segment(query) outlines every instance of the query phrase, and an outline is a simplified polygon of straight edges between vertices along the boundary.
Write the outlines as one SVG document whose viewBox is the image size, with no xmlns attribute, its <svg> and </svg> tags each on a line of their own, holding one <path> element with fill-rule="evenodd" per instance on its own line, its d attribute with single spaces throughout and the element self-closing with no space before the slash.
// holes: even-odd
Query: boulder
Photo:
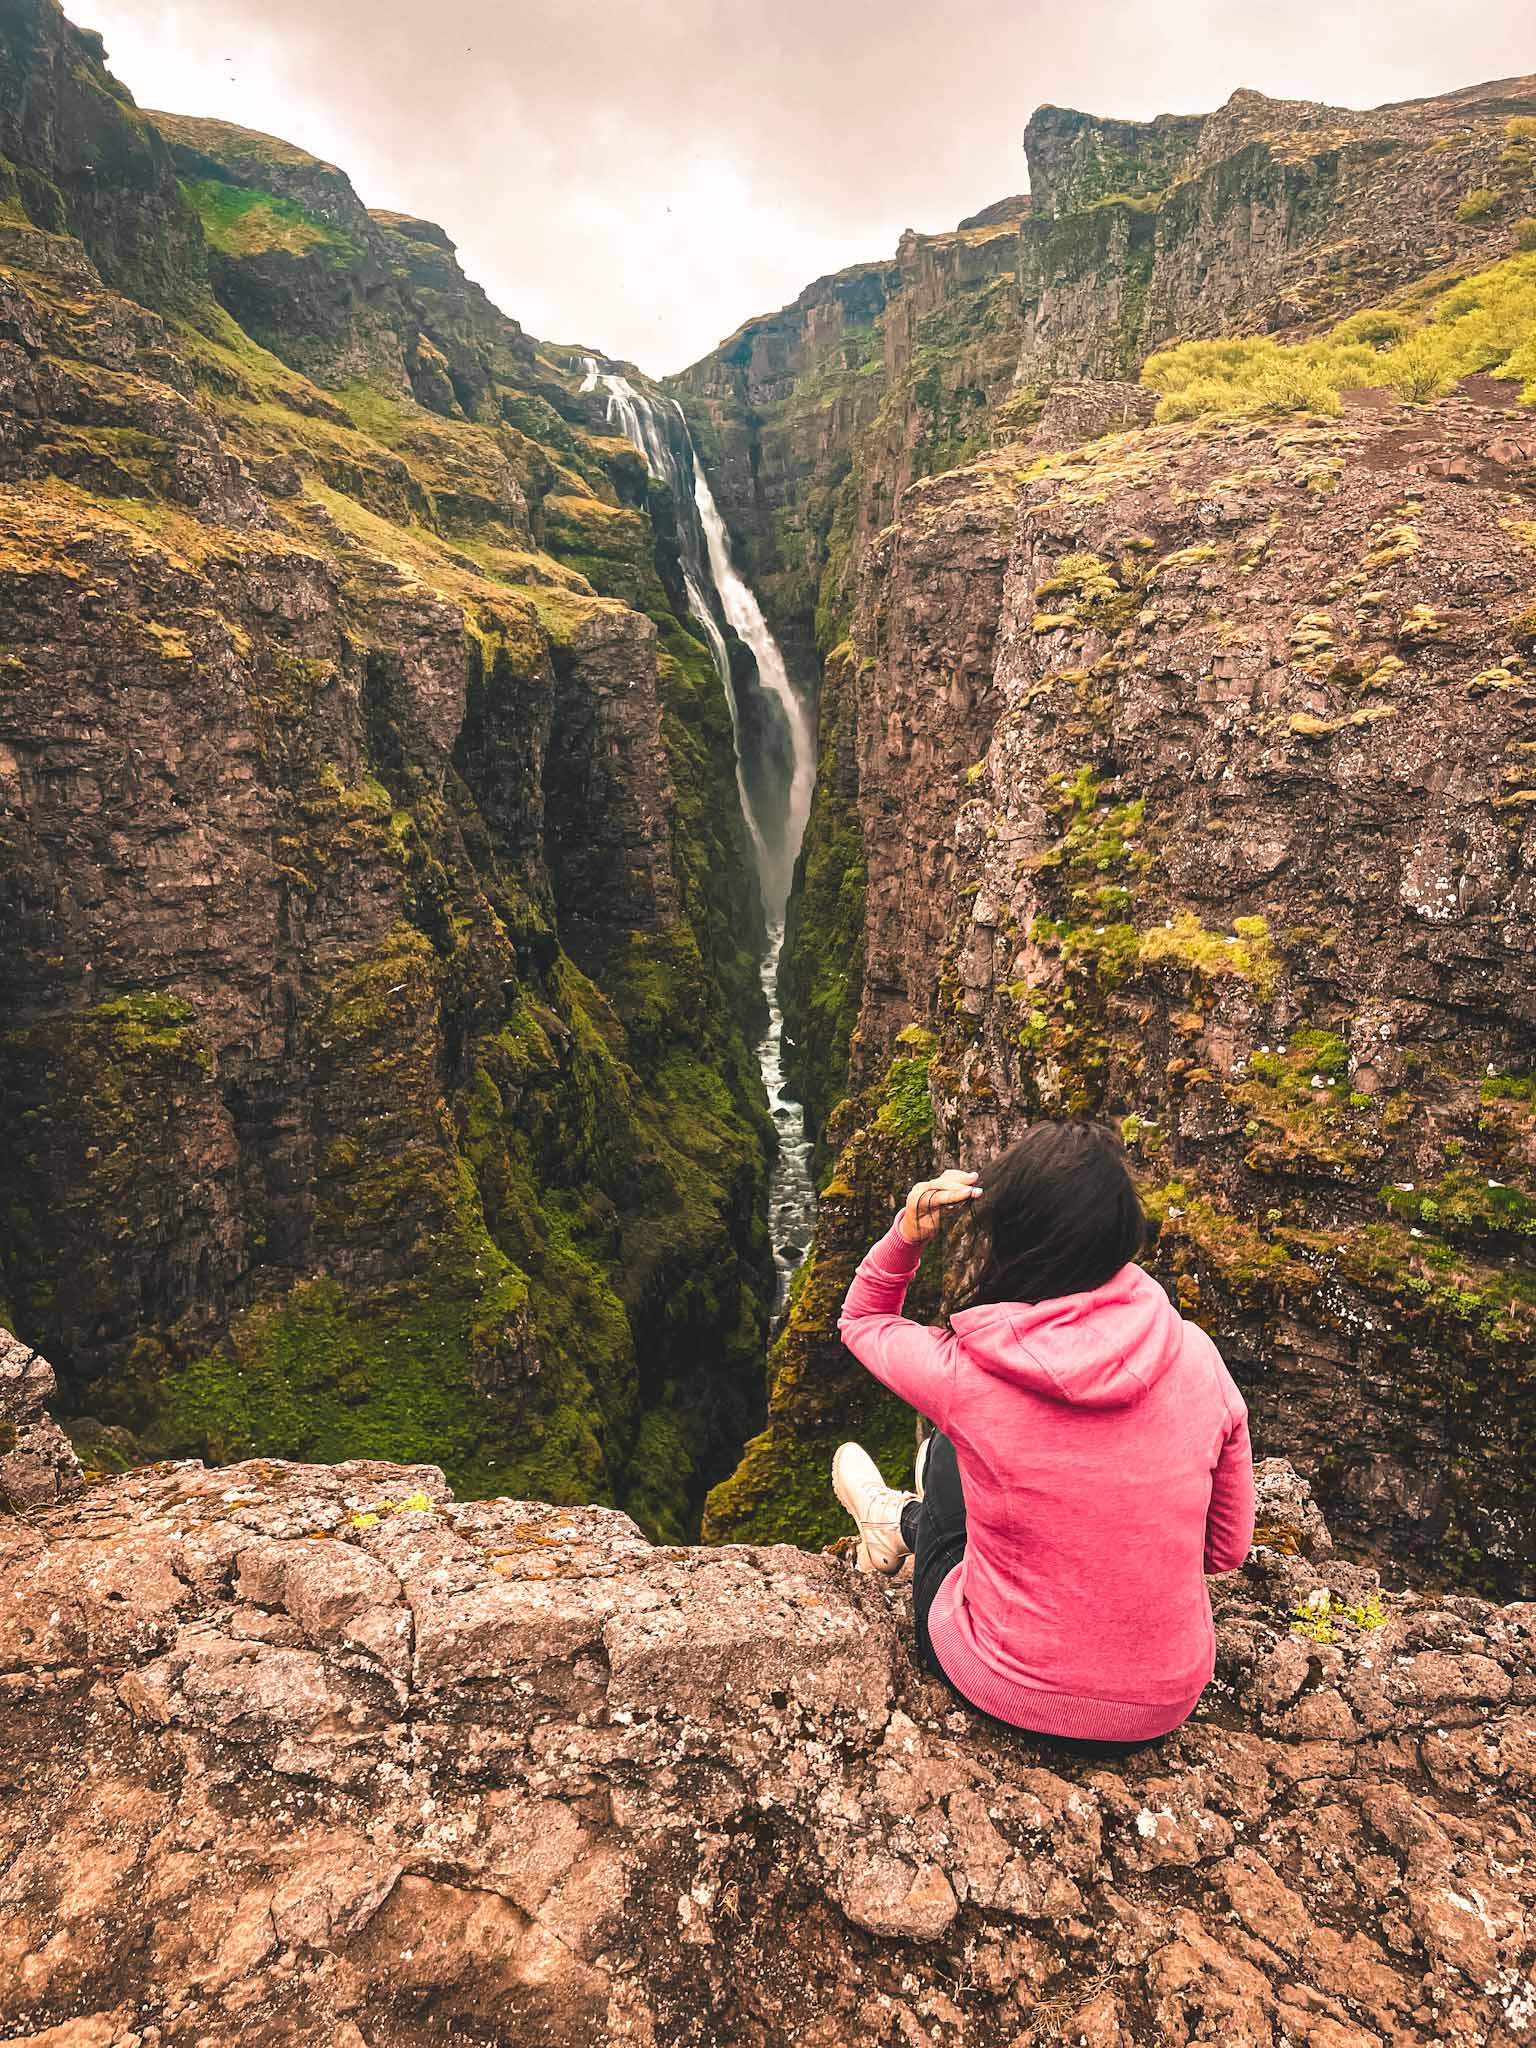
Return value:
<svg viewBox="0 0 1536 2048">
<path fill-rule="evenodd" d="M 83 1483 L 81 1468 L 72 1446 L 47 1412 L 47 1404 L 57 1389 L 53 1370 L 46 1360 L 4 1328 L 0 1328 L 0 1510 L 31 1508 L 60 1499 Z"/>
</svg>

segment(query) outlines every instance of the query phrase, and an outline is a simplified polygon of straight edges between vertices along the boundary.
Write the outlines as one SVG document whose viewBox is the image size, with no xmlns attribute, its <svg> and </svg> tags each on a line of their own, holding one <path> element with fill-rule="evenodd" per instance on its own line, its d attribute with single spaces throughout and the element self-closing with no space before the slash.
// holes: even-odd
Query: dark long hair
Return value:
<svg viewBox="0 0 1536 2048">
<path fill-rule="evenodd" d="M 1095 1289 L 1140 1254 L 1146 1239 L 1146 1223 L 1118 1131 L 1087 1120 L 1037 1123 L 980 1171 L 981 1194 L 964 1213 L 973 1242 L 971 1269 L 976 1277 L 956 1306 L 971 1307 L 1000 1301 L 1035 1302 Z"/>
</svg>

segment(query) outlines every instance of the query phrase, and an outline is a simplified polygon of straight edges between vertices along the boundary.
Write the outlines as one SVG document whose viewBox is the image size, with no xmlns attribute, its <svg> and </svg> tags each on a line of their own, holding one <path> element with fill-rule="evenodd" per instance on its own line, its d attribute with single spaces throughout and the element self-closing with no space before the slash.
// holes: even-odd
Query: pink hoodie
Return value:
<svg viewBox="0 0 1536 2048">
<path fill-rule="evenodd" d="M 1131 1263 L 1097 1289 L 1036 1304 L 1000 1303 L 958 1312 L 949 1331 L 905 1320 L 899 1310 L 922 1253 L 893 1227 L 864 1259 L 847 1294 L 838 1326 L 845 1343 L 879 1380 L 941 1427 L 955 1445 L 966 1500 L 968 1544 L 964 1560 L 943 1583 L 928 1618 L 932 1643 L 945 1672 L 970 1702 L 1000 1719 L 1039 1733 L 1129 1742 L 1165 1734 L 1187 1718 L 1214 1672 L 1214 1635 L 1204 1573 L 1234 1570 L 1247 1558 L 1254 1528 L 1254 1493 L 1246 1407 L 1213 1342 L 1177 1313 L 1158 1282 Z"/>
</svg>

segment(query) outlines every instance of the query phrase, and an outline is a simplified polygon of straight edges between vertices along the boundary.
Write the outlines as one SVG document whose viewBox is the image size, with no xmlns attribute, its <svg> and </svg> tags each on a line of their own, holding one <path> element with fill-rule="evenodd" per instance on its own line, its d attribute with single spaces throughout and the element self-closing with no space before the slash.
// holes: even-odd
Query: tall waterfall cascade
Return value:
<svg viewBox="0 0 1536 2048">
<path fill-rule="evenodd" d="M 785 1094 L 783 1024 L 777 984 L 793 870 L 808 819 L 815 774 L 815 738 L 809 711 L 789 678 L 782 654 L 753 592 L 734 565 L 729 536 L 682 412 L 674 400 L 664 405 L 588 356 L 582 392 L 607 391 L 607 417 L 643 456 L 650 476 L 670 487 L 677 522 L 680 564 L 689 607 L 711 651 L 731 718 L 739 801 L 756 869 L 768 935 L 759 970 L 770 1021 L 756 1051 L 779 1143 L 770 1186 L 770 1220 L 780 1309 L 809 1242 L 816 1203 L 802 1105 Z M 744 679 L 733 669 L 726 625 L 751 654 L 756 679 Z"/>
</svg>

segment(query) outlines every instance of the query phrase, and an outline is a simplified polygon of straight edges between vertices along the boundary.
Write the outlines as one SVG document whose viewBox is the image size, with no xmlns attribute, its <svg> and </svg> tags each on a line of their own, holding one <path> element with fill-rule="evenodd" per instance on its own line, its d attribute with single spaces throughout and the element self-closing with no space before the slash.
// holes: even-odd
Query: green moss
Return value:
<svg viewBox="0 0 1536 2048">
<path fill-rule="evenodd" d="M 889 1071 L 876 1120 L 876 1127 L 881 1133 L 916 1142 L 932 1134 L 933 1109 L 928 1080 L 931 1055 L 895 1061 Z"/>
<path fill-rule="evenodd" d="M 1279 1237 L 1178 1180 L 1143 1188 L 1143 1207 L 1157 1230 L 1158 1259 L 1172 1268 L 1181 1307 L 1191 1314 L 1202 1304 L 1204 1281 L 1214 1280 L 1235 1300 L 1250 1308 L 1270 1306 L 1281 1289 L 1303 1300 L 1316 1288 L 1316 1277 Z"/>
<path fill-rule="evenodd" d="M 1033 593 L 1037 609 L 1033 621 L 1033 631 L 1042 632 L 1067 627 L 1115 634 L 1132 621 L 1141 607 L 1148 569 L 1136 555 L 1127 553 L 1116 565 L 1091 552 L 1076 552 L 1063 557 Z"/>
<path fill-rule="evenodd" d="M 1342 1180 L 1357 1179 L 1371 1158 L 1378 1155 L 1380 1107 L 1371 1096 L 1360 1098 L 1344 1086 L 1350 1067 L 1347 1041 L 1336 1032 L 1303 1027 L 1291 1035 L 1284 1050 L 1258 1050 L 1249 1055 L 1246 1080 L 1232 1092 L 1235 1102 L 1248 1113 L 1246 1163 L 1255 1171 L 1288 1173 L 1303 1165 L 1320 1166 Z"/>
<path fill-rule="evenodd" d="M 1347 1041 L 1338 1033 L 1324 1030 L 1302 1029 L 1292 1034 L 1288 1042 L 1289 1053 L 1304 1065 L 1334 1080 L 1342 1080 L 1349 1072 L 1349 1051 Z"/>
<path fill-rule="evenodd" d="M 1477 1172 L 1457 1171 L 1409 1190 L 1392 1183 L 1381 1190 L 1382 1203 L 1394 1215 L 1423 1225 L 1454 1241 L 1477 1243 L 1486 1238 L 1505 1236 L 1536 1237 L 1536 1201 L 1524 1190 Z"/>
<path fill-rule="evenodd" d="M 348 236 L 312 215 L 294 201 L 266 192 L 212 177 L 183 181 L 181 190 L 201 222 L 208 241 L 224 255 L 239 258 L 261 256 L 275 251 L 294 256 L 321 255 L 334 266 L 349 267 L 360 260 L 362 252 Z"/>
<path fill-rule="evenodd" d="M 1269 1000 L 1277 986 L 1282 962 L 1269 937 L 1265 919 L 1255 917 L 1236 921 L 1232 935 L 1225 935 L 1206 929 L 1192 911 L 1180 911 L 1162 926 L 1155 926 L 1139 935 L 1138 958 L 1145 967 L 1165 963 L 1179 966 L 1205 979 L 1217 980 L 1235 978 L 1252 983 L 1261 1000 Z"/>
<path fill-rule="evenodd" d="M 1035 860 L 1038 870 L 1092 871 L 1095 876 L 1105 876 L 1124 866 L 1142 872 L 1151 858 L 1132 844 L 1142 831 L 1145 815 L 1144 799 L 1117 800 L 1104 797 L 1105 783 L 1086 765 L 1071 777 L 1057 776 L 1046 783 L 1045 806 L 1064 828 L 1056 842 Z"/>
<path fill-rule="evenodd" d="M 1511 1101 L 1536 1109 L 1536 1074 L 1525 1075 L 1515 1074 L 1492 1074 L 1485 1077 L 1481 1085 L 1481 1098 L 1484 1102 Z"/>
<path fill-rule="evenodd" d="M 396 1462 L 439 1462 L 470 1492 L 525 1491 L 546 1499 L 579 1500 L 604 1487 L 596 1405 L 568 1375 L 565 1400 L 526 1420 L 528 1435 L 519 1447 L 486 1441 L 483 1395 L 472 1371 L 474 1332 L 516 1315 L 527 1304 L 527 1281 L 484 1248 L 503 1271 L 492 1284 L 470 1290 L 468 1273 L 428 1305 L 391 1308 L 359 1304 L 332 1278 L 301 1283 L 278 1305 L 253 1312 L 235 1323 L 228 1345 L 175 1372 L 168 1381 L 163 1415 L 144 1437 L 151 1451 L 174 1452 L 195 1445 L 220 1462 L 261 1453 L 325 1462 L 361 1455 Z"/>
<path fill-rule="evenodd" d="M 1383 1627 L 1389 1618 L 1379 1595 L 1372 1593 L 1361 1603 L 1349 1603 L 1324 1589 L 1319 1597 L 1298 1603 L 1292 1610 L 1291 1632 L 1319 1644 L 1331 1644 L 1337 1640 L 1337 1624 L 1345 1620 L 1363 1632 Z"/>
</svg>

